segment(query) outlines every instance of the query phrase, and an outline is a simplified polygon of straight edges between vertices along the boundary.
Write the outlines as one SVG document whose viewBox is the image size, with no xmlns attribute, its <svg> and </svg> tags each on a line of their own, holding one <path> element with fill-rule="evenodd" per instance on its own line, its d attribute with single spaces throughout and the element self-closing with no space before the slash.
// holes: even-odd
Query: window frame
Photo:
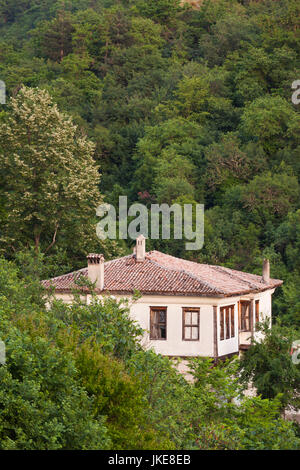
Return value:
<svg viewBox="0 0 300 470">
<path fill-rule="evenodd" d="M 239 326 L 239 331 L 242 332 L 251 332 L 251 317 L 250 319 L 251 313 L 251 300 L 241 300 L 240 303 L 240 307 Z M 242 308 L 245 303 L 248 307 L 248 329 L 246 329 L 242 328 Z"/>
<path fill-rule="evenodd" d="M 150 317 L 149 321 L 150 325 L 150 330 L 149 337 L 151 341 L 166 341 L 167 339 L 167 306 L 155 307 L 157 306 L 150 306 Z M 150 335 L 152 335 L 152 312 L 161 311 L 163 310 L 165 313 L 165 323 L 164 321 L 166 336 L 165 338 L 154 338 Z M 162 322 L 158 322 L 157 325 L 163 324 L 162 323 Z"/>
<path fill-rule="evenodd" d="M 255 299 L 255 328 L 257 324 L 258 323 L 260 322 L 260 302 L 258 298 L 256 301 Z"/>
<path fill-rule="evenodd" d="M 220 337 L 220 341 L 229 340 L 235 338 L 236 334 L 235 333 L 235 304 L 230 304 L 232 305 L 220 306 L 219 317 Z"/>
<path fill-rule="evenodd" d="M 220 341 L 226 340 L 225 339 L 225 312 L 223 308 L 224 307 L 220 307 L 219 313 L 220 327 Z"/>
<path fill-rule="evenodd" d="M 192 307 L 182 307 L 182 340 L 185 341 L 199 341 L 200 339 L 200 308 Z M 192 323 L 190 324 L 186 324 L 185 321 L 185 313 L 188 312 L 196 312 L 197 314 L 197 325 Z M 198 337 L 196 338 L 185 338 L 185 328 L 187 327 L 193 328 L 197 327 L 198 331 Z"/>
</svg>

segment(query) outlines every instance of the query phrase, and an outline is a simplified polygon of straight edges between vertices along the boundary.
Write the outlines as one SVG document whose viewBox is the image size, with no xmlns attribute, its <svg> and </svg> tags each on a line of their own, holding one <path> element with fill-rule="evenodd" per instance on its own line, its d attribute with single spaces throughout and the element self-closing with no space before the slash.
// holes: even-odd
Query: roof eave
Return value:
<svg viewBox="0 0 300 470">
<path fill-rule="evenodd" d="M 218 298 L 225 298 L 251 294 L 258 293 L 274 289 L 281 286 L 284 282 L 279 280 L 276 284 L 270 285 L 260 288 L 233 292 L 221 293 L 210 293 L 188 292 L 181 292 L 159 291 L 139 291 L 138 289 L 134 290 L 109 290 L 105 289 L 103 290 L 95 289 L 95 293 L 98 295 L 102 294 L 109 295 L 134 295 L 134 293 L 138 291 L 143 295 L 152 295 L 175 296 L 197 297 Z M 91 293 L 90 289 L 84 288 L 75 288 L 56 288 L 54 292 L 61 293 L 67 293 L 71 294 L 75 291 L 79 293 L 87 295 Z M 45 288 L 47 290 L 53 289 L 53 285 L 51 288 L 50 286 Z"/>
</svg>

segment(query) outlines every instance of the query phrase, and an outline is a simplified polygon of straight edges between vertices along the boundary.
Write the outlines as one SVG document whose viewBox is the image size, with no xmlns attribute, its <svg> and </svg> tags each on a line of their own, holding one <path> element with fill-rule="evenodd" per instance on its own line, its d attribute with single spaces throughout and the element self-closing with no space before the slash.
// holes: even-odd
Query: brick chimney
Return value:
<svg viewBox="0 0 300 470">
<path fill-rule="evenodd" d="M 263 272 L 262 279 L 264 283 L 268 284 L 270 281 L 270 263 L 268 259 L 264 259 L 263 264 Z"/>
<path fill-rule="evenodd" d="M 137 263 L 138 262 L 142 262 L 145 260 L 146 246 L 146 238 L 141 234 L 136 240 L 135 254 Z"/>
<path fill-rule="evenodd" d="M 88 276 L 89 280 L 93 283 L 95 283 L 95 287 L 98 289 L 103 290 L 104 286 L 104 256 L 101 254 L 94 254 L 92 253 L 87 256 L 88 264 Z"/>
</svg>

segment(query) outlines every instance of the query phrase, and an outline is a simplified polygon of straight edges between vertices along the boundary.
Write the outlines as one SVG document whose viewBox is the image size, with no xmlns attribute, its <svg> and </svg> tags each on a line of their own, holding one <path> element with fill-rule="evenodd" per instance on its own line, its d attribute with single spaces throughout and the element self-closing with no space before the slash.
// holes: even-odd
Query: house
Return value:
<svg viewBox="0 0 300 470">
<path fill-rule="evenodd" d="M 282 284 L 282 280 L 270 279 L 269 260 L 264 261 L 262 276 L 247 273 L 223 267 L 197 263 L 178 258 L 156 251 L 146 252 L 146 240 L 141 234 L 137 239 L 133 254 L 106 262 L 102 254 L 91 254 L 87 256 L 87 267 L 75 272 L 53 278 L 42 283 L 47 289 L 54 285 L 56 297 L 68 302 L 72 301 L 72 291 L 77 285 L 73 283 L 83 275 L 95 283 L 96 292 L 99 296 L 113 295 L 117 298 L 131 297 L 135 290 L 140 291 L 142 297 L 132 304 L 130 310 L 132 318 L 137 320 L 146 333 L 143 341 L 157 352 L 167 356 L 185 358 L 201 356 L 211 357 L 216 360 L 238 354 L 240 350 L 248 348 L 251 342 L 251 337 L 258 337 L 261 333 L 255 330 L 257 322 L 271 317 L 272 305 L 272 295 L 277 287 Z M 82 295 L 89 301 L 90 293 L 82 291 Z"/>
</svg>

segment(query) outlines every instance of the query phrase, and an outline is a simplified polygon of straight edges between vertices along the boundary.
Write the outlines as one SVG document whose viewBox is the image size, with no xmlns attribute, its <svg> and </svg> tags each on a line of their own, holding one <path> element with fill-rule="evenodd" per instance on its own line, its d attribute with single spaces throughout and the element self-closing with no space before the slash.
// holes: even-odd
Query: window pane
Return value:
<svg viewBox="0 0 300 470">
<path fill-rule="evenodd" d="M 159 311 L 159 322 L 161 323 L 165 323 L 166 318 L 166 314 L 165 311 Z"/>
<path fill-rule="evenodd" d="M 235 335 L 235 322 L 234 311 L 234 307 L 231 307 L 231 337 L 234 337 Z"/>
<path fill-rule="evenodd" d="M 160 339 L 166 339 L 166 330 L 165 326 L 160 326 L 159 330 L 160 334 Z"/>
<path fill-rule="evenodd" d="M 198 327 L 192 327 L 192 339 L 198 339 Z"/>
<path fill-rule="evenodd" d="M 222 307 L 220 310 L 220 340 L 224 340 L 224 310 Z"/>
<path fill-rule="evenodd" d="M 241 304 L 241 330 L 245 330 L 245 304 Z"/>
<path fill-rule="evenodd" d="M 229 312 L 229 307 L 227 307 L 226 310 L 226 339 L 229 339 L 230 337 L 230 329 Z"/>
<path fill-rule="evenodd" d="M 245 322 L 245 326 L 247 331 L 250 330 L 250 305 L 248 304 L 246 309 Z"/>
<path fill-rule="evenodd" d="M 258 323 L 260 319 L 259 318 L 259 300 L 258 300 L 256 301 L 255 302 L 255 322 Z"/>
<path fill-rule="evenodd" d="M 185 339 L 191 339 L 191 327 L 185 327 Z"/>
<path fill-rule="evenodd" d="M 238 329 L 241 330 L 242 330 L 241 321 L 241 303 L 239 300 L 238 305 Z"/>
<path fill-rule="evenodd" d="M 159 334 L 157 326 L 157 318 L 156 320 L 157 314 L 158 313 L 152 310 L 150 312 L 150 339 L 158 339 L 159 335 Z"/>
<path fill-rule="evenodd" d="M 198 312 L 192 312 L 192 324 L 194 325 L 198 325 Z"/>
<path fill-rule="evenodd" d="M 185 323 L 186 325 L 190 325 L 191 323 L 192 318 L 191 317 L 191 312 L 187 311 L 185 311 Z"/>
</svg>

